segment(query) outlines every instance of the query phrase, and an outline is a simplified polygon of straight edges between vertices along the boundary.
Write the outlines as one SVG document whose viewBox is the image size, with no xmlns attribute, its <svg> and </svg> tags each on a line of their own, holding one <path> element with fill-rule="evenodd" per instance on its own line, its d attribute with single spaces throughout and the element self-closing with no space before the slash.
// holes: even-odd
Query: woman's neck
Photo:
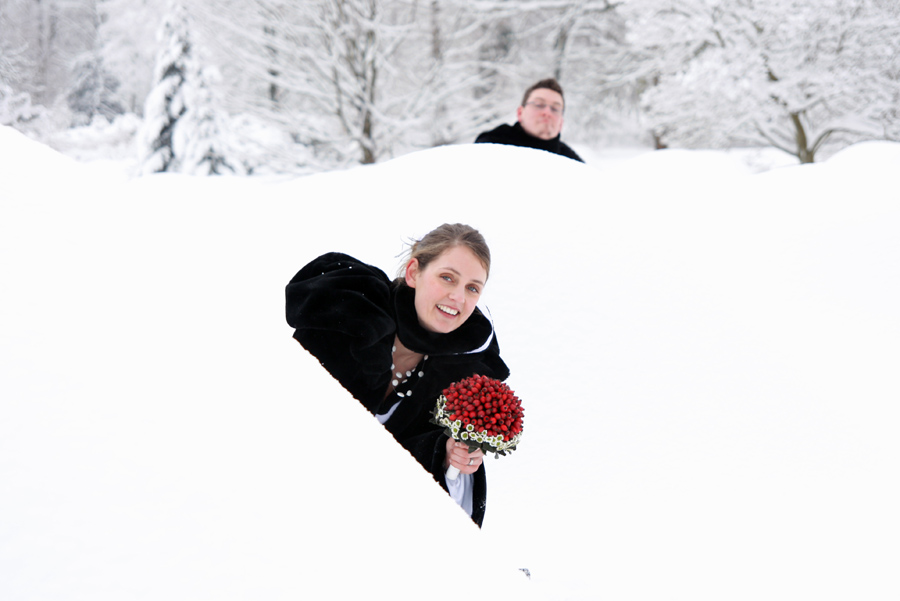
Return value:
<svg viewBox="0 0 900 601">
<path fill-rule="evenodd" d="M 386 392 L 385 399 L 395 387 L 392 382 L 397 379 L 406 380 L 406 372 L 411 372 L 421 361 L 424 355 L 408 349 L 400 342 L 399 337 L 395 335 L 395 338 L 392 353 L 392 368 L 391 381 Z"/>
<path fill-rule="evenodd" d="M 392 355 L 392 361 L 395 367 L 394 372 L 401 372 L 409 371 L 419 363 L 423 359 L 423 354 L 412 351 L 405 347 L 401 342 L 398 336 L 395 335 L 394 348 Z"/>
</svg>

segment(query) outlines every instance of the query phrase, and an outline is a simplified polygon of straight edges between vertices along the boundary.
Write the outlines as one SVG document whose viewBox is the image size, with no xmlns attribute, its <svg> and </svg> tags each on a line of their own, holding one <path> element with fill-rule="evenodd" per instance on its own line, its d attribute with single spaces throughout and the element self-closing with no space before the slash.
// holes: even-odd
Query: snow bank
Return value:
<svg viewBox="0 0 900 601">
<path fill-rule="evenodd" d="M 525 149 L 484 145 L 437 148 L 373 166 L 286 181 L 161 175 L 125 181 L 73 163 L 7 129 L 0 129 L 0 180 L 3 184 L 0 374 L 0 595 L 4 600 L 69 599 L 451 598 L 472 589 L 527 599 L 697 599 L 894 598 L 899 591 L 890 571 L 898 564 L 898 382 L 893 372 L 900 359 L 900 210 L 890 176 L 899 145 L 859 145 L 818 166 L 788 167 L 756 176 L 713 153 L 654 152 L 597 168 Z M 526 435 L 517 453 L 487 465 L 490 483 L 485 529 L 478 531 L 416 464 L 292 341 L 283 317 L 283 286 L 302 264 L 324 251 L 342 250 L 394 272 L 403 241 L 445 221 L 465 221 L 484 230 L 495 258 L 484 302 L 494 316 L 513 386 L 526 405 Z"/>
</svg>

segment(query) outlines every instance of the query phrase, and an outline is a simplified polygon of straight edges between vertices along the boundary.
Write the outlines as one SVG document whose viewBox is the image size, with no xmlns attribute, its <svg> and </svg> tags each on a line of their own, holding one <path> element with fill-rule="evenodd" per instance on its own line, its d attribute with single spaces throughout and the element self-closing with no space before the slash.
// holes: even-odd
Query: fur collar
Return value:
<svg viewBox="0 0 900 601">
<path fill-rule="evenodd" d="M 477 307 L 472 314 L 462 326 L 451 332 L 444 334 L 431 332 L 423 328 L 419 323 L 414 304 L 415 291 L 402 282 L 395 281 L 392 287 L 392 301 L 398 336 L 403 345 L 415 352 L 437 356 L 466 354 L 483 350 L 490 342 L 493 336 L 493 327 L 491 323 Z"/>
</svg>

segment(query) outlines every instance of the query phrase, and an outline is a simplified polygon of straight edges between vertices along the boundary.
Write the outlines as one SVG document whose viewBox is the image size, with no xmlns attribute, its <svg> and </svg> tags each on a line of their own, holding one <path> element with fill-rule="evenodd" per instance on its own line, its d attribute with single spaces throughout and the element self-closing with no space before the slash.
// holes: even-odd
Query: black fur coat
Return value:
<svg viewBox="0 0 900 601">
<path fill-rule="evenodd" d="M 447 334 L 438 334 L 425 330 L 419 324 L 414 305 L 414 291 L 400 280 L 393 282 L 379 269 L 340 253 L 329 253 L 314 260 L 297 273 L 286 287 L 286 321 L 295 329 L 294 336 L 341 384 L 373 414 L 386 414 L 399 401 L 385 426 L 402 446 L 408 450 L 442 487 L 447 488 L 443 473 L 446 438 L 441 428 L 430 423 L 430 413 L 443 389 L 454 382 L 477 373 L 501 380 L 508 378 L 509 370 L 499 355 L 499 347 L 490 321 L 477 309 L 461 327 Z M 426 356 L 414 370 L 398 378 L 392 371 L 392 350 L 395 334 L 407 348 Z M 484 516 L 486 496 L 485 470 L 483 464 L 474 477 L 472 519 L 480 526 Z M 394 377 L 399 383 L 386 400 L 385 393 Z"/>
</svg>

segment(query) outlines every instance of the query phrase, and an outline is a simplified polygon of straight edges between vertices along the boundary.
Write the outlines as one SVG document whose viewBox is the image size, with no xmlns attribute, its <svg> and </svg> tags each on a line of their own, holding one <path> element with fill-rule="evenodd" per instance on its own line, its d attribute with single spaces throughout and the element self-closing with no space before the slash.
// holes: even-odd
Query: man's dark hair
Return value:
<svg viewBox="0 0 900 601">
<path fill-rule="evenodd" d="M 558 81 L 554 78 L 548 78 L 539 81 L 527 89 L 523 97 L 521 105 L 525 106 L 531 93 L 538 89 L 548 89 L 558 93 L 564 98 L 563 90 Z"/>
</svg>

